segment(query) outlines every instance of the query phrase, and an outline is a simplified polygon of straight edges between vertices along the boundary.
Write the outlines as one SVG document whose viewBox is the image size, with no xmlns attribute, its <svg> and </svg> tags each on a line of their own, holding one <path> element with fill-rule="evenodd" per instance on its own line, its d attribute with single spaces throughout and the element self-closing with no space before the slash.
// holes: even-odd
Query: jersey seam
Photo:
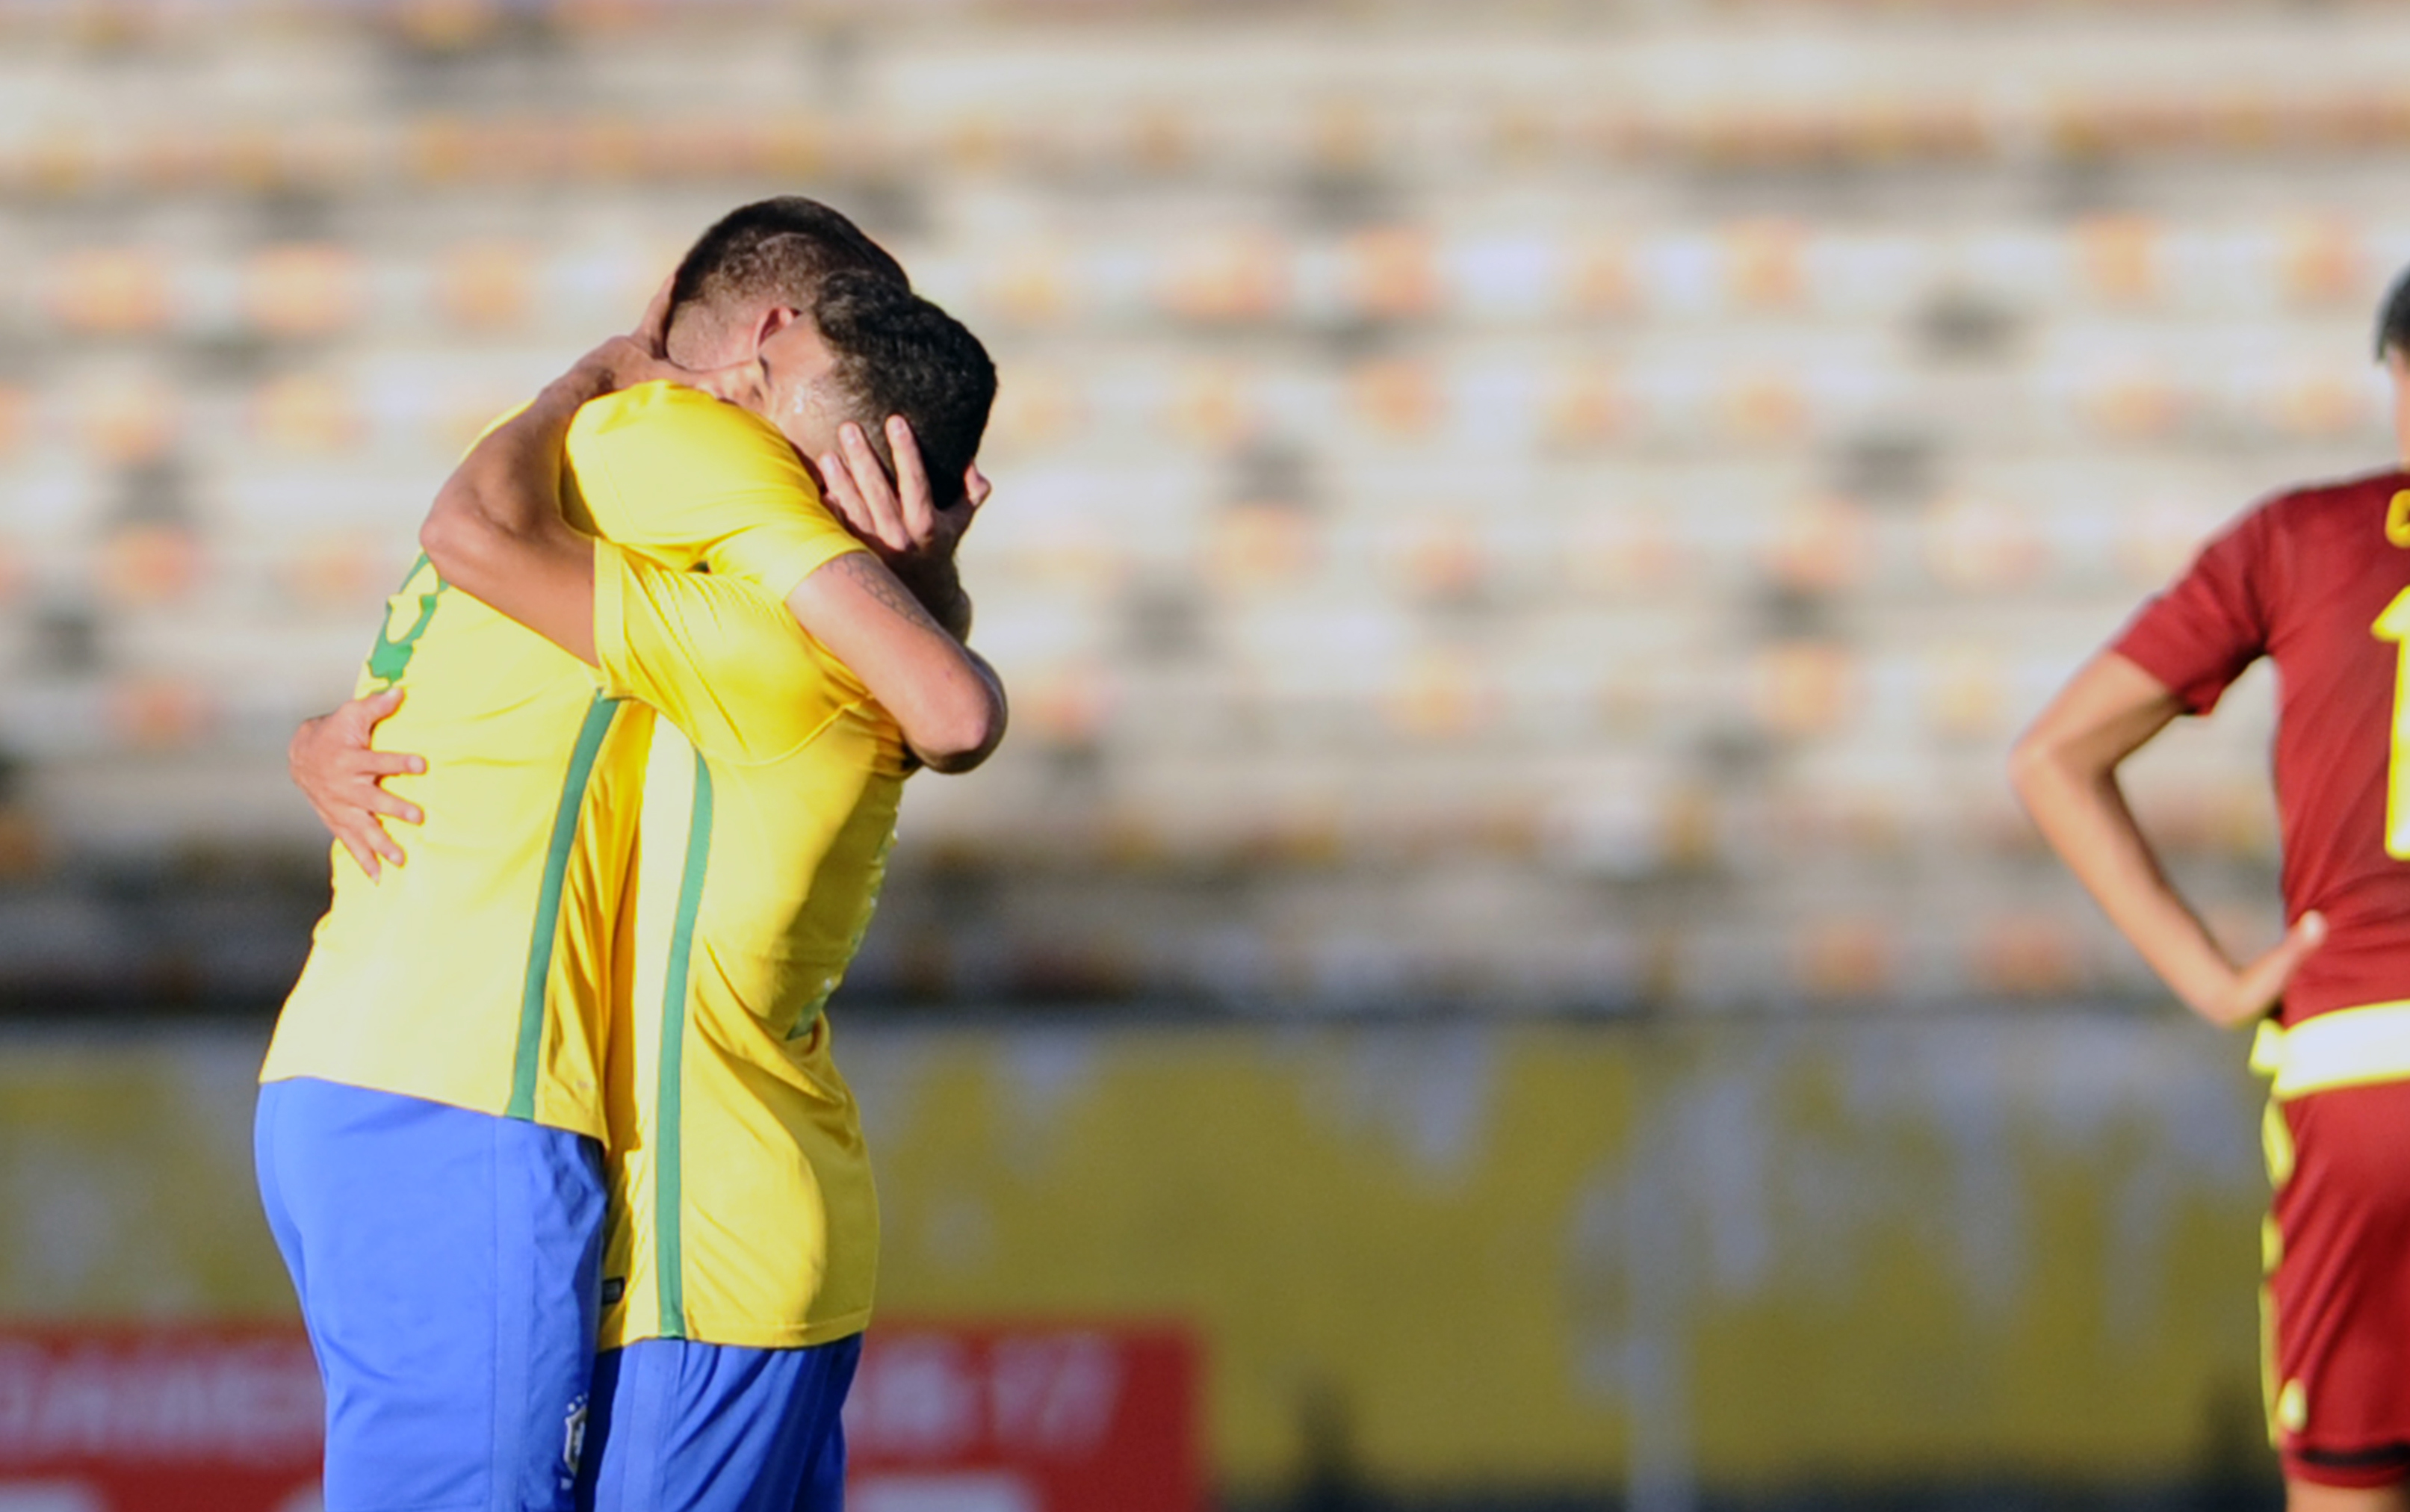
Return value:
<svg viewBox="0 0 2410 1512">
<path fill-rule="evenodd" d="M 752 767 L 766 766 L 791 760 L 816 743 L 843 719 L 875 705 L 875 699 L 866 696 L 850 700 L 834 709 L 790 747 L 775 754 L 733 761 L 732 764 Z"/>
</svg>

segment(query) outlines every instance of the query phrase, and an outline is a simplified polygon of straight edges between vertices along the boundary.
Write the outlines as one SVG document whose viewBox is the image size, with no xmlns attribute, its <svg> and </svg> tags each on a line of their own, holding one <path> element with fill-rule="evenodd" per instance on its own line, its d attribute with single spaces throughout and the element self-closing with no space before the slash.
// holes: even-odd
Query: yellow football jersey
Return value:
<svg viewBox="0 0 2410 1512">
<path fill-rule="evenodd" d="M 377 733 L 379 747 L 424 755 L 428 771 L 386 784 L 425 809 L 425 824 L 398 832 L 410 860 L 373 883 L 333 849 L 334 896 L 269 1049 L 263 1081 L 309 1076 L 602 1136 L 602 999 L 652 715 L 610 694 L 596 670 L 441 580 L 423 558 L 389 603 L 386 622 L 357 679 L 360 693 L 399 686 L 407 697 Z M 700 563 L 778 598 L 842 549 L 812 480 L 784 438 L 763 420 L 692 389 L 653 383 L 586 405 L 567 438 L 564 502 L 574 521 L 672 568 Z"/>
<path fill-rule="evenodd" d="M 607 691 L 659 710 L 644 803 L 639 876 L 622 964 L 624 1017 L 614 1021 L 611 1063 L 613 1214 L 605 1252 L 604 1348 L 656 1336 L 755 1347 L 796 1347 L 845 1336 L 866 1327 L 877 1272 L 878 1213 L 856 1104 L 834 1061 L 822 1007 L 857 949 L 881 884 L 906 766 L 900 729 L 854 676 L 798 627 L 780 603 L 739 583 L 670 571 L 604 544 L 597 547 L 596 634 Z"/>
</svg>

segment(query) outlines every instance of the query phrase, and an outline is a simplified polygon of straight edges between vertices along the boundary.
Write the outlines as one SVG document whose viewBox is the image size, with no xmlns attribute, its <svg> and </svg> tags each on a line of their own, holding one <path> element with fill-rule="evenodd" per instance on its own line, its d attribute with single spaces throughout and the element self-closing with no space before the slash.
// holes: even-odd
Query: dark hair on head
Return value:
<svg viewBox="0 0 2410 1512">
<path fill-rule="evenodd" d="M 2399 350 L 2406 356 L 2410 356 L 2410 269 L 2405 269 L 2393 283 L 2381 307 L 2375 333 L 2375 356 L 2381 362 L 2389 350 Z"/>
<path fill-rule="evenodd" d="M 832 273 L 823 281 L 814 318 L 836 364 L 827 383 L 840 396 L 847 416 L 862 425 L 892 471 L 883 428 L 888 415 L 902 414 L 911 425 L 936 501 L 941 507 L 963 501 L 965 473 L 976 458 L 996 391 L 996 374 L 992 359 L 977 337 L 942 309 L 895 283 L 853 270 Z"/>
<path fill-rule="evenodd" d="M 832 273 L 849 269 L 909 289 L 908 278 L 901 265 L 841 212 L 815 199 L 789 195 L 740 206 L 709 227 L 688 252 L 673 276 L 671 295 L 671 326 L 697 306 L 726 312 L 754 302 L 785 304 L 800 310 L 812 309 L 822 281 Z"/>
</svg>

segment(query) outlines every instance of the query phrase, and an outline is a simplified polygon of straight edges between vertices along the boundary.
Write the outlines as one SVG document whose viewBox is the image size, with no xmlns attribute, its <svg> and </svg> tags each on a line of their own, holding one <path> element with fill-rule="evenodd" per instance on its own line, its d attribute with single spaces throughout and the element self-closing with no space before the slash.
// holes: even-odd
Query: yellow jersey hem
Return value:
<svg viewBox="0 0 2410 1512">
<path fill-rule="evenodd" d="M 499 1119 L 513 1118 L 504 1107 L 489 1100 L 474 1100 L 443 1095 L 428 1089 L 399 1084 L 390 1080 L 373 1080 L 317 1070 L 281 1070 L 271 1067 L 263 1068 L 256 1081 L 261 1086 L 297 1080 L 314 1080 L 330 1084 L 409 1098 Z M 569 1122 L 540 1114 L 517 1120 L 603 1141 L 606 1134 L 599 1120 L 588 1122 Z"/>
<path fill-rule="evenodd" d="M 731 1347 L 782 1349 L 810 1347 L 830 1343 L 866 1331 L 873 1311 L 865 1307 L 835 1317 L 804 1324 L 750 1324 L 690 1327 L 684 1336 L 687 1342 Z M 635 1330 L 624 1337 L 607 1338 L 601 1346 L 606 1350 L 669 1335 L 657 1328 Z"/>
</svg>

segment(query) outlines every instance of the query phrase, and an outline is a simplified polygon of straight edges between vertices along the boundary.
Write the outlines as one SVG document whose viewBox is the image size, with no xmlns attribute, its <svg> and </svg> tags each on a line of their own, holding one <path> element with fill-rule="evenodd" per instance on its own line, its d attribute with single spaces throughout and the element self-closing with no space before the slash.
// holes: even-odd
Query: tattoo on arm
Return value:
<svg viewBox="0 0 2410 1512">
<path fill-rule="evenodd" d="M 849 552 L 831 563 L 883 605 L 916 625 L 942 633 L 947 632 L 906 589 L 870 555 L 859 552 Z"/>
<path fill-rule="evenodd" d="M 929 563 L 915 572 L 897 571 L 898 579 L 950 634 L 967 645 L 971 629 L 972 604 L 964 589 L 951 558 L 943 561 Z"/>
</svg>

